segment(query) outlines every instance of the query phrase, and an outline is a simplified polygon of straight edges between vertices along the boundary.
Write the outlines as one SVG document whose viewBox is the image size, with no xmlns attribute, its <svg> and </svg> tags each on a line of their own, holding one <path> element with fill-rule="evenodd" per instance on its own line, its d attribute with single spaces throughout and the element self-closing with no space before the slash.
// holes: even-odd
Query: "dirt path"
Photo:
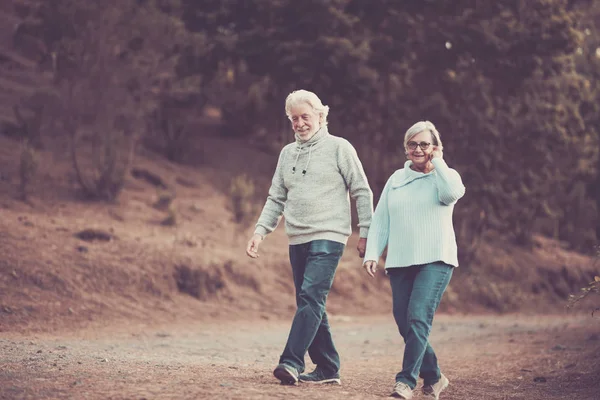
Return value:
<svg viewBox="0 0 600 400">
<path fill-rule="evenodd" d="M 294 387 L 279 386 L 271 373 L 287 335 L 288 321 L 248 321 L 240 323 L 224 322 L 210 325 L 190 324 L 151 329 L 134 326 L 109 327 L 52 337 L 40 335 L 32 336 L 4 335 L 0 337 L 0 399 L 268 399 L 275 398 L 368 399 L 388 396 L 401 360 L 402 344 L 390 317 L 333 317 L 332 323 L 336 342 L 342 357 L 342 386 L 317 387 L 304 384 Z M 599 399 L 600 320 L 589 316 L 525 317 L 510 316 L 496 317 L 453 316 L 441 315 L 436 320 L 431 339 L 451 384 L 442 399 L 580 399 L 584 400 Z"/>
</svg>

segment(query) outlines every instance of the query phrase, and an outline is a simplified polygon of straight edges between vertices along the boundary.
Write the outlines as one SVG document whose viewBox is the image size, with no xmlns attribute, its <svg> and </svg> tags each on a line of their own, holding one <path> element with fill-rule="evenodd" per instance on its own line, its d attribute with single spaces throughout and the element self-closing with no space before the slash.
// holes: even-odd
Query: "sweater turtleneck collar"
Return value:
<svg viewBox="0 0 600 400">
<path fill-rule="evenodd" d="M 307 146 L 305 145 L 311 146 L 315 144 L 320 141 L 327 136 L 329 135 L 328 130 L 326 125 L 324 125 L 320 127 L 320 128 L 310 139 L 305 141 L 301 140 L 299 136 L 296 133 L 295 136 L 296 144 L 299 146 Z"/>
<path fill-rule="evenodd" d="M 430 171 L 426 173 L 424 172 L 418 171 L 412 168 L 413 163 L 411 160 L 407 160 L 405 163 L 404 167 L 410 174 L 415 175 L 413 174 L 426 175 L 430 174 L 435 170 L 434 168 Z"/>
<path fill-rule="evenodd" d="M 307 173 L 312 153 L 313 147 L 322 140 L 329 135 L 328 131 L 326 126 L 322 126 L 309 140 L 305 141 L 301 141 L 297 134 L 295 136 L 296 138 L 297 152 L 293 168 L 292 169 L 292 173 L 296 174 L 296 169 L 298 161 L 300 154 L 304 148 L 308 147 L 308 156 L 306 164 L 302 170 L 302 174 L 304 177 Z"/>
<path fill-rule="evenodd" d="M 402 170 L 398 170 L 392 177 L 392 187 L 396 188 L 404 186 L 417 179 L 426 177 L 435 173 L 435 169 L 428 173 L 424 173 L 413 170 L 410 166 L 412 165 L 412 161 L 408 160 L 404 163 L 404 167 Z"/>
</svg>

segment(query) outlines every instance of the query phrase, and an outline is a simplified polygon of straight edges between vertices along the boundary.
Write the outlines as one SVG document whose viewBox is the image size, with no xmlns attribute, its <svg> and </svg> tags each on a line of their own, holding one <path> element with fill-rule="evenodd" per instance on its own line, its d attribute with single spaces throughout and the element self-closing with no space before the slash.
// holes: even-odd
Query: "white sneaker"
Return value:
<svg viewBox="0 0 600 400">
<path fill-rule="evenodd" d="M 406 383 L 402 382 L 396 382 L 393 391 L 390 395 L 390 397 L 394 397 L 403 399 L 407 400 L 412 399 L 413 395 L 413 391 Z"/>
<path fill-rule="evenodd" d="M 438 400 L 441 392 L 446 389 L 449 384 L 448 378 L 441 374 L 440 378 L 438 382 L 432 385 L 427 385 L 422 387 L 422 392 L 424 396 L 433 399 Z"/>
</svg>

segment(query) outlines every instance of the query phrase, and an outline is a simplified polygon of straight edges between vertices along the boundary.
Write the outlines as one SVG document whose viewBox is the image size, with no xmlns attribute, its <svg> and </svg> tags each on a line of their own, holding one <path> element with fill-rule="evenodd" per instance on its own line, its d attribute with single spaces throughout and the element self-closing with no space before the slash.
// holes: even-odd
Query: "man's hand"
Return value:
<svg viewBox="0 0 600 400">
<path fill-rule="evenodd" d="M 377 262 L 372 260 L 368 260 L 370 261 L 366 261 L 363 266 L 368 274 L 372 277 L 374 277 L 377 270 Z"/>
<path fill-rule="evenodd" d="M 250 257 L 253 258 L 257 258 L 259 257 L 258 250 L 259 246 L 263 239 L 263 238 L 260 234 L 255 233 L 248 242 L 246 250 L 246 254 Z"/>
<path fill-rule="evenodd" d="M 357 248 L 359 255 L 360 258 L 363 258 L 365 254 L 366 248 L 367 238 L 359 238 L 358 245 L 357 243 Z"/>
</svg>

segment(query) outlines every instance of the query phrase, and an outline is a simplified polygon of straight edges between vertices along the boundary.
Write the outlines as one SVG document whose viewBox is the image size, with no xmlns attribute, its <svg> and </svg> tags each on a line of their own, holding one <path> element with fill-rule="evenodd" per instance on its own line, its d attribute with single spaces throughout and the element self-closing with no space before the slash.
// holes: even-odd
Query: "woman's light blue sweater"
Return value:
<svg viewBox="0 0 600 400">
<path fill-rule="evenodd" d="M 443 159 L 433 158 L 434 170 L 426 174 L 410 169 L 411 161 L 407 161 L 402 169 L 397 170 L 387 181 L 375 211 L 368 234 L 367 247 L 364 261 L 373 260 L 378 261 L 387 244 L 388 249 L 385 265 L 386 269 L 431 263 L 439 260 L 453 266 L 458 266 L 457 247 L 452 218 L 454 204 L 465 194 L 465 188 L 458 172 L 450 168 Z"/>
</svg>

